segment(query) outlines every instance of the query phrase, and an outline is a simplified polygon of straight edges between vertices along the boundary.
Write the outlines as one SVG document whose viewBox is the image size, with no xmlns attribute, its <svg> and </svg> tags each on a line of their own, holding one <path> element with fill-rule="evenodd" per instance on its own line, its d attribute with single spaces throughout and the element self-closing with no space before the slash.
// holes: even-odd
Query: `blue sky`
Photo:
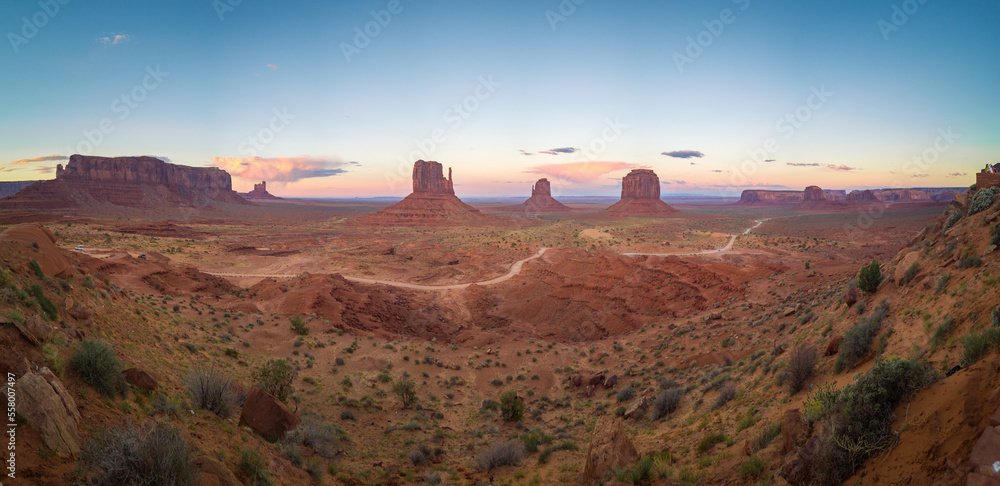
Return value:
<svg viewBox="0 0 1000 486">
<path fill-rule="evenodd" d="M 826 188 L 969 185 L 983 164 L 1000 162 L 1000 28 L 1000 1 L 943 2 L 939 0 L 810 2 L 731 0 L 675 2 L 612 2 L 608 0 L 271 2 L 245 0 L 142 2 L 44 0 L 2 3 L 0 59 L 8 74 L 0 78 L 0 180 L 52 178 L 52 168 L 69 155 L 154 155 L 191 166 L 219 165 L 231 171 L 237 191 L 265 178 L 275 194 L 335 197 L 406 195 L 411 161 L 422 158 L 453 166 L 459 196 L 527 195 L 534 178 L 549 177 L 556 195 L 615 195 L 621 178 L 631 168 L 650 167 L 660 175 L 664 193 L 735 194 L 745 188 L 801 188 L 815 183 Z"/>
</svg>

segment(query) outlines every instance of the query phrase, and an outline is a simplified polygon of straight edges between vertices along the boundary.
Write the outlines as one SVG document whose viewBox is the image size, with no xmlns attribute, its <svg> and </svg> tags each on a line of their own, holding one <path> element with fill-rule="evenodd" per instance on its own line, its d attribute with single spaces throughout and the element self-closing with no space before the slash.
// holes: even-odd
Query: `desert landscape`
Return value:
<svg viewBox="0 0 1000 486">
<path fill-rule="evenodd" d="M 698 5 L 606 4 L 567 0 L 540 7 L 522 2 L 424 5 L 395 1 L 332 5 L 255 5 L 225 0 L 197 9 L 179 5 L 93 7 L 59 2 L 9 6 L 12 75 L 6 101 L 20 115 L 0 114 L 7 138 L 0 148 L 0 372 L 7 379 L 1 486 L 16 485 L 842 485 L 1000 485 L 1000 174 L 993 88 L 1000 68 L 972 63 L 1000 47 L 993 4 L 963 8 L 915 2 L 787 9 L 740 0 Z M 957 78 L 946 96 L 925 65 L 932 57 Z M 940 58 L 923 38 L 950 49 Z"/>
</svg>

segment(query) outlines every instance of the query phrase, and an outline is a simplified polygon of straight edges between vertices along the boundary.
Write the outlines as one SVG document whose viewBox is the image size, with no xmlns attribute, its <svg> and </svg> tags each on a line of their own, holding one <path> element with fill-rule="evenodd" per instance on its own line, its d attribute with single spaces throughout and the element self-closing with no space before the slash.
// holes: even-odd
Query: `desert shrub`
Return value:
<svg viewBox="0 0 1000 486">
<path fill-rule="evenodd" d="M 32 272 L 40 279 L 44 279 L 45 275 L 39 263 L 34 259 L 29 260 L 29 267 Z"/>
<path fill-rule="evenodd" d="M 920 264 L 915 262 L 906 270 L 903 277 L 900 282 L 900 286 L 905 286 L 912 282 L 915 277 L 919 274 L 920 268 Z"/>
<path fill-rule="evenodd" d="M 745 480 L 749 478 L 755 479 L 761 476 L 767 468 L 767 464 L 765 460 L 756 455 L 752 455 L 740 465 L 739 472 L 741 478 Z"/>
<path fill-rule="evenodd" d="M 413 379 L 404 374 L 393 386 L 393 390 L 399 397 L 402 403 L 402 408 L 407 409 L 416 401 L 416 385 Z"/>
<path fill-rule="evenodd" d="M 237 464 L 237 475 L 249 486 L 269 486 L 274 483 L 267 466 L 266 462 L 255 449 L 243 449 L 239 455 L 239 461 Z"/>
<path fill-rule="evenodd" d="M 951 277 L 951 273 L 945 273 L 940 275 L 937 281 L 935 289 L 935 294 L 939 295 L 946 290 Z"/>
<path fill-rule="evenodd" d="M 475 468 L 479 471 L 490 471 L 496 467 L 507 466 L 515 466 L 520 464 L 524 454 L 524 447 L 519 441 L 512 441 L 493 445 L 490 449 L 476 456 L 475 463 Z"/>
<path fill-rule="evenodd" d="M 297 467 L 302 467 L 302 454 L 300 449 L 297 444 L 291 444 L 287 443 L 281 446 L 281 455 L 286 458 L 294 465 Z"/>
<path fill-rule="evenodd" d="M 934 379 L 934 371 L 922 363 L 897 357 L 878 360 L 872 368 L 854 383 L 846 386 L 836 394 L 836 403 L 826 415 L 824 431 L 811 469 L 812 483 L 824 485 L 840 484 L 866 459 L 892 445 L 896 437 L 890 426 L 895 418 L 893 411 L 900 402 Z"/>
<path fill-rule="evenodd" d="M 349 420 L 356 421 L 356 417 L 355 416 L 351 410 L 343 410 L 340 415 L 341 420 Z"/>
<path fill-rule="evenodd" d="M 953 328 L 954 320 L 951 316 L 946 316 L 941 324 L 934 329 L 931 341 L 932 349 L 936 349 L 947 337 Z"/>
<path fill-rule="evenodd" d="M 889 310 L 888 303 L 884 300 L 870 315 L 860 320 L 858 324 L 846 331 L 838 353 L 838 357 L 834 367 L 836 372 L 851 368 L 864 356 L 869 352 L 871 345 L 881 326 L 882 322 L 887 315 Z"/>
<path fill-rule="evenodd" d="M 314 483 L 318 484 L 322 484 L 322 479 L 325 472 L 325 467 L 324 463 L 320 458 L 314 457 L 309 457 L 305 462 L 304 469 L 308 472 Z"/>
<path fill-rule="evenodd" d="M 997 194 L 1000 194 L 1000 188 L 996 187 L 989 187 L 977 191 L 970 201 L 967 214 L 971 216 L 987 209 L 992 205 Z"/>
<path fill-rule="evenodd" d="M 653 478 L 652 474 L 654 462 L 652 457 L 646 456 L 637 461 L 632 467 L 624 468 L 613 468 L 612 473 L 617 481 L 628 484 L 637 485 L 648 484 Z"/>
<path fill-rule="evenodd" d="M 774 422 L 765 426 L 751 441 L 751 452 L 754 454 L 763 449 L 775 438 L 781 433 L 781 422 Z"/>
<path fill-rule="evenodd" d="M 617 402 L 620 403 L 630 400 L 635 397 L 636 393 L 635 388 L 631 384 L 621 389 L 617 394 Z"/>
<path fill-rule="evenodd" d="M 44 291 L 39 284 L 32 284 L 29 289 L 30 294 L 35 298 L 42 310 L 44 315 L 48 320 L 53 321 L 58 320 L 58 309 L 54 303 L 44 295 Z"/>
<path fill-rule="evenodd" d="M 653 402 L 652 409 L 652 420 L 658 420 L 674 412 L 677 408 L 683 395 L 683 389 L 679 387 L 666 389 L 661 391 Z"/>
<path fill-rule="evenodd" d="M 86 275 L 83 284 L 84 287 L 90 289 L 94 289 L 95 287 L 93 280 L 90 275 Z"/>
<path fill-rule="evenodd" d="M 309 329 L 305 324 L 304 320 L 298 315 L 294 315 L 290 320 L 292 331 L 299 335 L 308 335 Z"/>
<path fill-rule="evenodd" d="M 307 446 L 316 454 L 327 459 L 334 459 L 343 449 L 340 445 L 346 441 L 347 437 L 344 431 L 338 426 L 334 424 L 324 423 L 323 417 L 313 413 L 308 413 L 303 415 L 300 423 L 286 434 L 285 443 Z"/>
<path fill-rule="evenodd" d="M 805 383 L 812 374 L 816 363 L 818 354 L 816 348 L 809 346 L 801 345 L 793 350 L 790 354 L 788 367 L 785 372 L 785 382 L 788 384 L 790 393 L 794 394 L 801 390 Z"/>
<path fill-rule="evenodd" d="M 139 425 L 129 422 L 100 431 L 82 446 L 80 462 L 80 471 L 85 483 L 91 485 L 188 485 L 196 483 L 197 473 L 190 465 L 191 448 L 175 427 L 162 423 L 153 424 L 149 422 Z"/>
<path fill-rule="evenodd" d="M 78 373 L 85 382 L 93 386 L 104 396 L 111 397 L 126 390 L 126 385 L 121 373 L 123 369 L 123 364 L 117 357 L 111 345 L 104 341 L 93 339 L 86 339 L 81 342 L 71 358 L 70 365 L 73 370 Z"/>
<path fill-rule="evenodd" d="M 721 389 L 717 398 L 713 405 L 712 409 L 714 410 L 719 408 L 723 406 L 731 400 L 736 397 L 737 393 L 736 387 L 731 382 Z"/>
<path fill-rule="evenodd" d="M 287 361 L 283 359 L 273 359 L 254 370 L 251 375 L 251 379 L 257 386 L 273 396 L 284 402 L 294 391 L 293 383 L 298 374 L 297 370 Z"/>
<path fill-rule="evenodd" d="M 227 418 L 233 413 L 238 401 L 231 378 L 218 369 L 214 365 L 206 369 L 197 367 L 189 372 L 186 382 L 193 399 L 193 405 L 201 409 L 208 410 L 223 418 Z"/>
<path fill-rule="evenodd" d="M 970 330 L 962 339 L 963 349 L 963 353 L 959 363 L 964 367 L 970 366 L 983 357 L 986 353 L 1000 345 L 1000 327 L 992 326 L 979 333 Z"/>
<path fill-rule="evenodd" d="M 963 255 L 956 265 L 958 269 L 977 268 L 982 266 L 982 258 L 977 255 Z"/>
<path fill-rule="evenodd" d="M 516 422 L 522 420 L 524 409 L 524 404 L 523 400 L 519 398 L 514 390 L 508 390 L 501 395 L 500 400 L 500 406 L 501 416 L 504 421 L 511 422 Z"/>
<path fill-rule="evenodd" d="M 961 219 L 962 215 L 961 211 L 952 211 L 948 216 L 943 226 L 943 230 L 946 231 L 952 227 Z"/>
<path fill-rule="evenodd" d="M 696 450 L 699 455 L 705 453 L 718 443 L 726 442 L 730 439 L 723 433 L 719 432 L 710 434 L 704 437 L 697 447 Z"/>
<path fill-rule="evenodd" d="M 179 415 L 183 408 L 179 402 L 168 397 L 168 396 L 161 392 L 156 394 L 153 398 L 152 403 L 151 414 L 161 413 L 169 415 Z"/>
<path fill-rule="evenodd" d="M 1000 245 L 1000 224 L 993 224 L 992 229 L 991 239 L 990 241 L 992 245 Z"/>
<path fill-rule="evenodd" d="M 415 449 L 411 451 L 408 455 L 409 460 L 415 465 L 420 465 L 425 464 L 434 460 L 440 455 L 445 452 L 440 448 L 432 449 L 426 444 L 421 444 Z"/>
<path fill-rule="evenodd" d="M 991 324 L 996 327 L 1000 327 L 1000 306 L 998 306 L 991 311 Z"/>
<path fill-rule="evenodd" d="M 872 294 L 876 292 L 881 281 L 881 265 L 877 260 L 873 260 L 871 264 L 862 267 L 859 273 L 858 284 L 859 289 L 867 293 Z"/>
<path fill-rule="evenodd" d="M 542 464 L 546 463 L 550 455 L 555 452 L 565 450 L 571 450 L 575 451 L 579 449 L 573 441 L 567 440 L 560 443 L 546 447 L 538 456 L 538 464 Z"/>
<path fill-rule="evenodd" d="M 537 428 L 521 435 L 521 439 L 524 445 L 526 452 L 532 453 L 537 451 L 539 446 L 550 444 L 554 438 Z"/>
</svg>

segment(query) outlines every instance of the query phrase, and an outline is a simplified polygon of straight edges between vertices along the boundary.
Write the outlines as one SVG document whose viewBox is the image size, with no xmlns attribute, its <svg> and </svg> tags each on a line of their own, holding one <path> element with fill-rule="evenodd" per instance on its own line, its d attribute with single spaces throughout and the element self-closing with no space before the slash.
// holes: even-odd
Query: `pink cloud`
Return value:
<svg viewBox="0 0 1000 486">
<path fill-rule="evenodd" d="M 294 182 L 302 179 L 332 176 L 347 172 L 340 167 L 348 164 L 338 160 L 317 157 L 297 156 L 291 157 L 263 158 L 259 157 L 232 158 L 228 157 L 212 157 L 212 165 L 221 168 L 234 176 L 246 179 L 279 182 Z"/>
<path fill-rule="evenodd" d="M 536 166 L 524 172 L 546 175 L 574 182 L 585 182 L 594 180 L 604 174 L 616 171 L 630 169 L 642 168 L 642 166 L 635 164 L 623 162 L 603 161 L 596 161 L 592 162 L 577 162 L 558 164 L 547 164 Z"/>
</svg>

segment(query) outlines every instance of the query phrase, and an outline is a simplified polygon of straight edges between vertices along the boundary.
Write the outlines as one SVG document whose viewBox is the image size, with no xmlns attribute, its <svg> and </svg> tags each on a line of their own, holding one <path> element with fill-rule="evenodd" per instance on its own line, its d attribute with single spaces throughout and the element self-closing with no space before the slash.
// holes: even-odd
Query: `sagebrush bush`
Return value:
<svg viewBox="0 0 1000 486">
<path fill-rule="evenodd" d="M 977 191 L 970 201 L 967 214 L 971 216 L 987 209 L 992 205 L 997 194 L 1000 194 L 1000 188 L 996 187 L 989 187 Z"/>
<path fill-rule="evenodd" d="M 1000 327 L 995 326 L 991 326 L 980 332 L 970 331 L 962 338 L 963 352 L 960 362 L 961 366 L 967 367 L 973 364 L 983 357 L 986 353 L 1000 345 Z"/>
<path fill-rule="evenodd" d="M 539 446 L 549 444 L 555 439 L 538 428 L 535 428 L 528 432 L 521 435 L 521 439 L 525 447 L 525 451 L 532 453 L 537 451 Z"/>
<path fill-rule="evenodd" d="M 751 441 L 751 452 L 755 454 L 766 447 L 769 443 L 781 433 L 781 422 L 774 422 L 765 426 Z"/>
<path fill-rule="evenodd" d="M 112 346 L 103 340 L 91 339 L 84 339 L 79 345 L 71 358 L 70 367 L 81 376 L 84 381 L 93 386 L 103 395 L 109 397 L 125 392 L 126 384 L 121 374 L 124 368 L 122 362 L 118 359 Z"/>
<path fill-rule="evenodd" d="M 651 419 L 655 421 L 660 419 L 674 412 L 677 408 L 683 395 L 683 389 L 679 387 L 665 389 L 661 391 L 653 402 Z"/>
<path fill-rule="evenodd" d="M 58 319 L 58 308 L 44 293 L 44 291 L 39 284 L 32 284 L 29 289 L 29 293 L 33 296 L 41 308 L 45 317 L 49 320 L 54 321 Z"/>
<path fill-rule="evenodd" d="M 273 481 L 265 461 L 257 451 L 252 449 L 245 449 L 240 452 L 240 459 L 237 465 L 238 476 L 249 486 L 270 486 Z"/>
<path fill-rule="evenodd" d="M 516 422 L 522 419 L 525 406 L 523 400 L 519 398 L 514 390 L 508 390 L 501 395 L 500 400 L 500 406 L 501 416 L 504 421 L 511 422 Z"/>
<path fill-rule="evenodd" d="M 187 385 L 193 399 L 193 405 L 199 408 L 211 411 L 222 418 L 227 418 L 232 414 L 238 403 L 238 398 L 233 386 L 232 379 L 214 366 L 207 368 L 195 368 L 190 371 L 187 378 Z"/>
<path fill-rule="evenodd" d="M 869 352 L 871 345 L 881 326 L 882 322 L 889 312 L 888 302 L 884 301 L 868 316 L 862 319 L 845 333 L 838 352 L 838 357 L 835 364 L 835 371 L 839 372 L 852 367 L 864 356 Z"/>
<path fill-rule="evenodd" d="M 617 393 L 617 402 L 621 403 L 630 400 L 635 397 L 636 393 L 634 388 L 631 384 L 623 388 Z"/>
<path fill-rule="evenodd" d="M 316 454 L 327 459 L 332 459 L 343 451 L 342 443 L 346 441 L 347 437 L 344 431 L 337 425 L 324 422 L 323 417 L 313 413 L 305 413 L 301 418 L 301 422 L 287 433 L 284 442 L 292 444 L 300 444 L 308 447 Z"/>
<path fill-rule="evenodd" d="M 507 466 L 515 466 L 520 464 L 524 454 L 524 446 L 518 441 L 511 441 L 505 443 L 495 444 L 488 450 L 476 456 L 475 463 L 476 469 L 480 471 L 490 471 L 496 467 Z"/>
<path fill-rule="evenodd" d="M 949 214 L 943 226 L 943 230 L 946 231 L 952 227 L 961 219 L 962 215 L 961 211 L 953 211 L 949 213 Z"/>
<path fill-rule="evenodd" d="M 408 376 L 404 375 L 393 384 L 393 390 L 400 398 L 402 404 L 402 408 L 407 409 L 415 403 L 417 397 L 416 394 L 416 385 L 413 379 Z"/>
<path fill-rule="evenodd" d="M 1000 224 L 995 224 L 992 226 L 991 243 L 993 245 L 1000 245 Z"/>
<path fill-rule="evenodd" d="M 80 472 L 85 484 L 102 486 L 137 485 L 160 485 L 167 486 L 196 484 L 197 473 L 190 465 L 191 448 L 176 428 L 168 424 L 147 422 L 138 426 L 129 422 L 124 424 L 113 426 L 98 433 L 82 446 L 80 462 Z"/>
<path fill-rule="evenodd" d="M 920 267 L 919 263 L 913 263 L 905 272 L 903 277 L 900 282 L 900 286 L 905 286 L 912 282 L 919 273 Z"/>
<path fill-rule="evenodd" d="M 789 391 L 794 394 L 801 390 L 805 383 L 811 376 L 817 360 L 818 354 L 816 348 L 804 345 L 800 345 L 790 353 L 788 366 L 786 370 L 785 381 L 789 387 Z"/>
<path fill-rule="evenodd" d="M 580 448 L 571 440 L 567 440 L 560 443 L 546 447 L 538 456 L 538 464 L 545 464 L 552 453 L 564 450 L 571 450 L 575 451 Z"/>
<path fill-rule="evenodd" d="M 283 359 L 272 359 L 259 367 L 252 372 L 251 379 L 255 385 L 275 397 L 284 402 L 294 392 L 294 388 L 293 384 L 298 374 L 297 370 L 287 361 Z"/>
<path fill-rule="evenodd" d="M 730 383 L 722 387 L 717 398 L 712 407 L 712 410 L 718 409 L 736 397 L 737 393 L 736 386 Z"/>
</svg>

